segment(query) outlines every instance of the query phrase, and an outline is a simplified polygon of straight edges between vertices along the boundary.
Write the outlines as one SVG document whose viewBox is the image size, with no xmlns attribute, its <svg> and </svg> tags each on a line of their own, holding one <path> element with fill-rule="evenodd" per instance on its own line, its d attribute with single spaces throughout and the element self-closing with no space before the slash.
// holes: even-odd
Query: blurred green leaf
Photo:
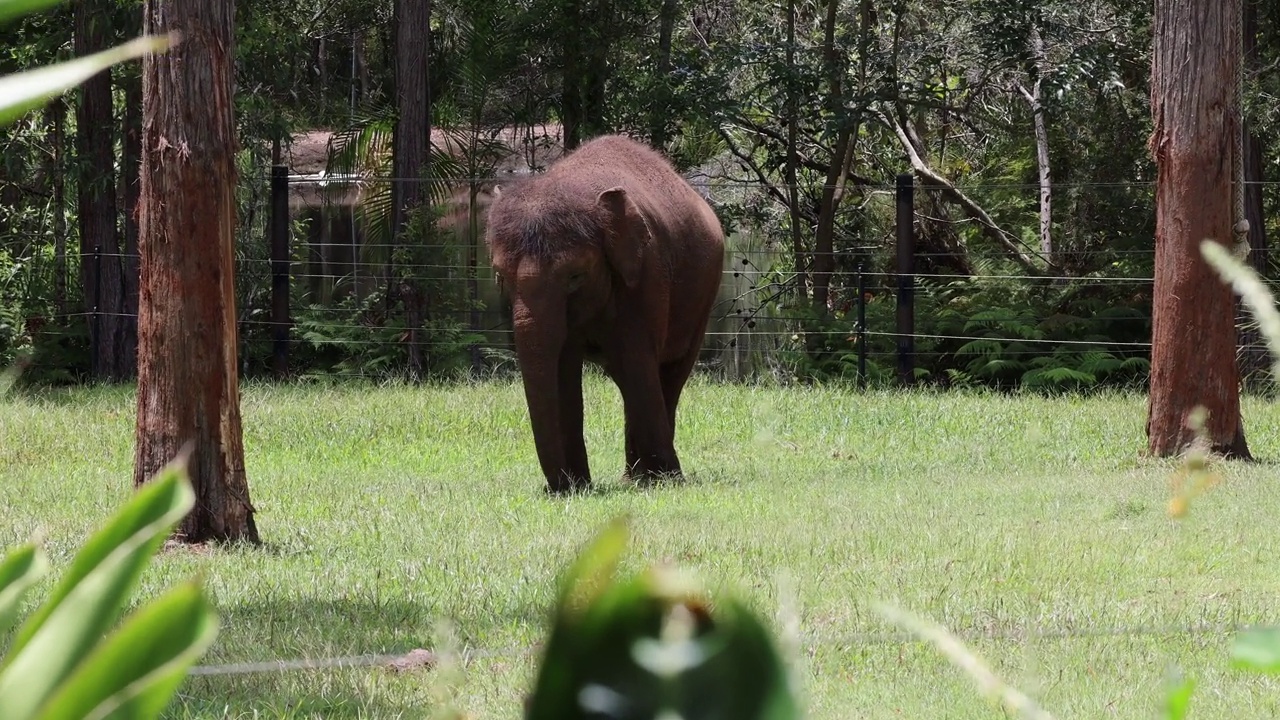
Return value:
<svg viewBox="0 0 1280 720">
<path fill-rule="evenodd" d="M 562 608 L 577 612 L 594 601 L 613 580 L 629 535 L 627 519 L 619 517 L 615 519 L 599 533 L 593 539 L 571 566 L 563 582 L 559 599 Z"/>
<path fill-rule="evenodd" d="M 615 519 L 581 554 L 568 573 L 526 716 L 532 720 L 611 717 L 640 719 L 677 716 L 684 719 L 725 718 L 788 720 L 799 714 L 783 662 L 765 625 L 745 606 L 729 598 L 712 607 L 701 585 L 672 568 L 655 568 L 622 580 L 614 577 L 627 537 L 625 521 Z"/>
<path fill-rule="evenodd" d="M 0 0 L 0 23 L 4 23 L 38 10 L 57 5 L 61 0 Z"/>
<path fill-rule="evenodd" d="M 1231 656 L 1234 666 L 1265 673 L 1280 673 L 1280 627 L 1244 632 L 1238 634 L 1231 649 Z"/>
<path fill-rule="evenodd" d="M 38 108 L 48 100 L 76 86 L 100 72 L 118 63 L 166 49 L 170 42 L 168 37 L 143 37 L 116 47 L 70 61 L 6 76 L 0 78 L 0 126 L 8 125 L 29 111 Z"/>
<path fill-rule="evenodd" d="M 1164 720 L 1184 720 L 1188 716 L 1190 701 L 1194 688 L 1194 681 L 1185 677 L 1172 677 L 1167 685 L 1164 703 Z"/>
<path fill-rule="evenodd" d="M 129 718 L 155 718 L 163 710 L 193 664 L 212 643 L 217 633 L 216 618 L 198 583 L 189 582 L 175 588 L 135 613 L 109 638 L 90 655 L 36 716 L 39 720 Z"/>
<path fill-rule="evenodd" d="M 0 672 L 0 716 L 6 720 L 27 720 L 50 696 L 115 621 L 143 569 L 168 534 L 194 503 L 194 495 L 180 462 L 171 465 L 136 492 L 133 498 L 82 547 L 67 573 L 44 604 L 19 629 Z"/>
<path fill-rule="evenodd" d="M 48 562 L 44 553 L 35 544 L 27 544 L 17 548 L 9 553 L 0 564 L 0 635 L 6 633 L 10 628 L 22 599 L 31 586 L 48 572 Z"/>
</svg>

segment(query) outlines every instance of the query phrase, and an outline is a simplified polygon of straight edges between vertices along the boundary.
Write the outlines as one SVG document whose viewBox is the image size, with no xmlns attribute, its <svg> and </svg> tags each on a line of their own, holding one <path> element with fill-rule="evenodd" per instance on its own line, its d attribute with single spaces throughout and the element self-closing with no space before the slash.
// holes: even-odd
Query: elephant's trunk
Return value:
<svg viewBox="0 0 1280 720">
<path fill-rule="evenodd" d="M 517 352 L 537 454 L 549 489 L 553 492 L 565 492 L 573 489 L 573 481 L 567 468 L 561 414 L 561 389 L 559 385 L 559 368 L 566 335 L 566 316 L 563 298 L 532 303 L 518 297 L 513 305 L 513 321 Z"/>
</svg>

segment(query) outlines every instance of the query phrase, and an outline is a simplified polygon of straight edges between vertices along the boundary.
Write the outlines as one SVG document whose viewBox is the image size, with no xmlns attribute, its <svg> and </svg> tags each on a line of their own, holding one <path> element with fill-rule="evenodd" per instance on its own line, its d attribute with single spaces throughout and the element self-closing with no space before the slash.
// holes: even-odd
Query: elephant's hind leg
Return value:
<svg viewBox="0 0 1280 720">
<path fill-rule="evenodd" d="M 661 381 L 656 363 L 638 362 L 619 375 L 624 404 L 627 442 L 627 476 L 643 483 L 662 476 L 679 475 L 681 471 L 674 449 L 670 416 L 667 411 Z"/>
</svg>

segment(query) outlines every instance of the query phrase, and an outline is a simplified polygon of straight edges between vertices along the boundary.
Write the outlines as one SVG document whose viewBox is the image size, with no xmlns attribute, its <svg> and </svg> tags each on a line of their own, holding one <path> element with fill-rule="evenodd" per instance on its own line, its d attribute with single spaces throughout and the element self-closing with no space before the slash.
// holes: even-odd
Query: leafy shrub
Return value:
<svg viewBox="0 0 1280 720">
<path fill-rule="evenodd" d="M 193 507 L 195 498 L 182 463 L 169 466 L 143 488 L 84 544 L 51 594 L 16 631 L 0 665 L 0 716 L 8 720 L 143 720 L 159 717 L 193 664 L 213 642 L 217 632 L 216 616 L 196 581 L 186 582 L 134 611 L 111 634 L 105 634 L 119 617 L 145 566 L 184 515 Z M 36 544 L 26 544 L 12 551 L 0 563 L 0 634 L 8 631 L 27 592 L 48 570 L 48 559 Z"/>
</svg>

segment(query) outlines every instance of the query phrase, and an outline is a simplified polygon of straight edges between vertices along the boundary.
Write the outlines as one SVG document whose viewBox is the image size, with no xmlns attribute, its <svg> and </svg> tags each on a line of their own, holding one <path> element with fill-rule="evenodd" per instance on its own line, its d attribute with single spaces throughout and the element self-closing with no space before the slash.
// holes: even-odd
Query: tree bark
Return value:
<svg viewBox="0 0 1280 720">
<path fill-rule="evenodd" d="M 393 142 L 393 235 L 399 237 L 413 212 L 427 196 L 430 167 L 430 102 L 428 77 L 430 0 L 395 0 L 395 95 L 397 111 Z"/>
<path fill-rule="evenodd" d="M 562 71 L 561 116 L 564 150 L 569 151 L 580 145 L 582 129 L 583 99 L 582 95 L 583 61 L 580 39 L 581 29 L 581 4 L 583 0 L 561 0 L 561 27 L 564 34 L 562 41 Z"/>
<path fill-rule="evenodd" d="M 1212 451 L 1235 457 L 1249 458 L 1240 415 L 1238 374 L 1235 359 L 1234 297 L 1229 286 L 1221 281 L 1199 252 L 1199 245 L 1206 237 L 1229 246 L 1232 242 L 1235 135 L 1240 129 L 1238 118 L 1232 111 L 1240 57 L 1233 30 L 1240 17 L 1240 0 L 1156 0 L 1151 92 L 1154 126 L 1149 146 L 1157 166 L 1156 202 L 1157 214 L 1151 374 L 1147 430 L 1150 452 L 1158 457 L 1180 454 L 1194 443 L 1197 435 L 1187 422 L 1197 405 L 1208 411 L 1203 433 Z"/>
<path fill-rule="evenodd" d="M 609 72 L 608 60 L 615 31 L 615 14 L 612 0 L 593 0 L 593 9 L 587 34 L 593 41 L 588 49 L 584 74 L 585 86 L 582 119 L 582 134 L 588 138 L 604 133 L 607 129 L 605 121 Z"/>
<path fill-rule="evenodd" d="M 136 65 L 125 68 L 122 81 L 124 101 L 122 180 L 121 197 L 124 209 L 123 225 L 124 245 L 122 264 L 126 324 L 124 338 L 131 376 L 137 373 L 137 322 L 140 273 L 140 262 L 138 246 L 143 99 L 141 69 Z M 137 7 L 130 15 L 129 37 L 136 37 L 142 33 L 142 7 Z"/>
<path fill-rule="evenodd" d="M 799 198 L 798 171 L 799 162 L 797 140 L 799 117 L 799 90 L 796 78 L 795 47 L 796 0 L 787 0 L 787 39 L 786 62 L 788 73 L 786 157 L 785 173 L 786 193 L 795 270 L 797 301 L 804 302 L 808 300 L 808 263 L 804 261 L 806 254 L 801 225 L 802 217 Z"/>
<path fill-rule="evenodd" d="M 85 169 L 78 184 L 77 210 L 80 239 L 80 273 L 89 332 L 91 376 L 99 380 L 118 381 L 129 378 L 131 366 L 125 335 L 127 311 L 117 228 L 113 105 L 111 73 L 105 70 L 82 84 L 76 111 L 76 152 Z M 112 3 L 101 0 L 78 0 L 75 9 L 74 51 L 78 58 L 104 49 L 109 46 Z"/>
<path fill-rule="evenodd" d="M 662 0 L 659 18 L 659 31 L 658 54 L 655 71 L 658 95 L 650 111 L 650 139 L 653 146 L 661 150 L 665 150 L 670 134 L 671 87 L 670 82 L 672 37 L 678 8 L 679 0 Z"/>
<path fill-rule="evenodd" d="M 1268 262 L 1268 245 L 1264 207 L 1264 185 L 1266 178 L 1262 141 L 1247 119 L 1244 123 L 1245 135 L 1245 152 L 1244 163 L 1246 215 L 1250 226 L 1248 239 L 1250 247 L 1249 261 L 1252 267 L 1260 273 L 1266 273 Z M 1257 49 L 1259 28 L 1258 6 L 1262 0 L 1244 0 L 1243 37 L 1242 49 L 1246 73 L 1255 74 L 1263 71 Z"/>
<path fill-rule="evenodd" d="M 1046 67 L 1044 43 L 1039 29 L 1033 25 L 1030 31 L 1030 47 L 1032 55 L 1032 64 L 1028 69 L 1033 81 L 1030 89 L 1019 85 L 1019 90 L 1029 104 L 1033 117 L 1039 186 L 1039 228 L 1041 252 L 1051 269 L 1062 267 L 1055 256 L 1055 249 L 1052 237 L 1052 186 L 1047 125 L 1042 98 L 1042 82 Z"/>
<path fill-rule="evenodd" d="M 187 447 L 191 449 L 188 471 L 198 500 L 175 534 L 184 542 L 258 540 L 244 463 L 238 380 L 233 244 L 236 216 L 232 86 L 234 57 L 233 4 L 226 0 L 145 0 L 144 29 L 149 35 L 180 31 L 182 42 L 164 54 L 145 57 L 143 64 L 143 122 L 139 243 L 143 283 L 140 292 L 138 409 L 134 482 L 139 486 Z"/>
<path fill-rule="evenodd" d="M 397 116 L 393 140 L 393 221 L 394 244 L 400 245 L 410 216 L 429 198 L 429 183 L 431 179 L 431 101 L 429 84 L 430 0 L 396 0 L 396 43 L 395 88 Z M 404 309 L 408 332 L 409 374 L 415 379 L 421 378 L 426 365 L 422 349 L 422 330 L 425 313 L 423 293 L 412 278 L 406 277 L 387 288 L 390 296 L 393 287 L 397 288 Z"/>
<path fill-rule="evenodd" d="M 66 243 L 67 233 L 66 218 L 65 173 L 66 169 L 64 160 L 67 106 L 64 97 L 59 97 L 52 100 L 46 110 L 50 130 L 51 160 L 52 205 L 54 242 L 54 287 L 55 305 L 59 318 L 65 318 L 68 312 L 67 295 L 67 266 Z"/>
<path fill-rule="evenodd" d="M 843 83 L 844 65 L 836 46 L 835 33 L 839 0 L 828 0 L 824 27 L 823 63 L 827 76 L 827 110 L 837 119 L 838 127 L 830 164 L 820 196 L 818 219 L 815 235 L 813 266 L 813 308 L 820 317 L 828 313 L 830 279 L 834 266 L 834 245 L 833 240 L 835 215 L 843 195 L 843 181 L 846 158 L 850 153 L 851 126 L 844 116 Z"/>
</svg>

